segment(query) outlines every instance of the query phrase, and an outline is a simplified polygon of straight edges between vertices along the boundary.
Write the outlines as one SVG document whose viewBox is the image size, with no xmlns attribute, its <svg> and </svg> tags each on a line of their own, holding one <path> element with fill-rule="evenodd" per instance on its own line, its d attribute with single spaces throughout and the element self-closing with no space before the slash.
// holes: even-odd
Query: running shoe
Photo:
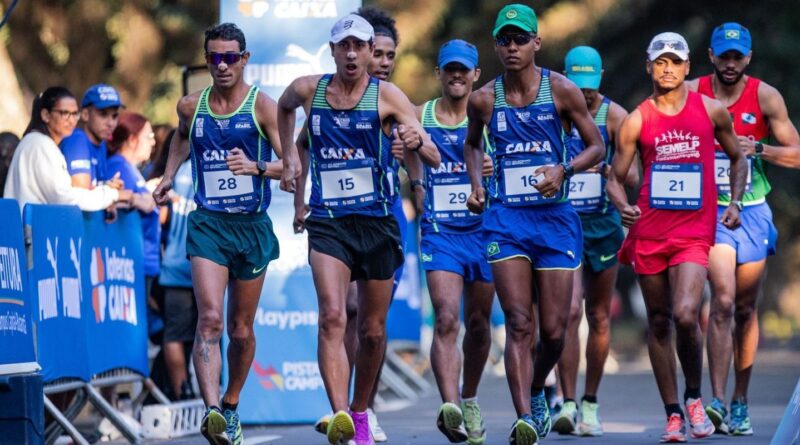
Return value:
<svg viewBox="0 0 800 445">
<path fill-rule="evenodd" d="M 690 433 L 693 438 L 701 438 L 709 436 L 713 434 L 716 428 L 706 414 L 702 404 L 702 399 L 690 399 L 692 398 L 686 400 L 686 410 L 688 418 L 689 428 Z"/>
<path fill-rule="evenodd" d="M 464 402 L 461 403 L 461 408 L 464 418 L 464 422 L 468 437 L 466 442 L 470 445 L 481 445 L 485 442 L 486 436 L 486 431 L 484 423 L 478 403 L 474 400 L 470 401 Z"/>
<path fill-rule="evenodd" d="M 538 393 L 538 394 L 531 397 L 531 408 L 533 425 L 536 430 L 538 438 L 545 438 L 552 428 L 550 412 L 543 390 Z"/>
<path fill-rule="evenodd" d="M 581 416 L 581 421 L 578 425 L 578 431 L 580 435 L 585 436 L 599 437 L 603 435 L 603 428 L 598 415 L 599 406 L 597 403 L 593 403 L 583 400 L 581 404 L 580 412 Z"/>
<path fill-rule="evenodd" d="M 373 439 L 369 424 L 369 416 L 367 412 L 355 412 L 351 411 L 350 413 L 354 425 L 355 433 L 353 439 L 354 445 L 374 445 L 375 443 Z"/>
<path fill-rule="evenodd" d="M 661 437 L 660 443 L 683 443 L 687 442 L 685 421 L 680 414 L 674 413 L 669 416 L 665 430 Z"/>
<path fill-rule="evenodd" d="M 332 414 L 327 414 L 317 420 L 317 421 L 314 425 L 314 429 L 321 434 L 327 434 L 327 430 Z"/>
<path fill-rule="evenodd" d="M 727 420 L 727 410 L 723 401 L 717 398 L 713 398 L 710 404 L 705 409 L 707 415 L 714 425 L 715 427 L 715 433 L 720 434 L 729 434 L 729 428 Z"/>
<path fill-rule="evenodd" d="M 509 445 L 534 445 L 538 443 L 539 437 L 534 427 L 532 418 L 528 413 L 516 420 L 512 427 L 509 437 Z"/>
<path fill-rule="evenodd" d="M 577 422 L 577 418 L 578 412 L 576 403 L 572 399 L 563 404 L 563 406 L 560 412 L 555 418 L 553 422 L 552 429 L 562 435 L 574 434 Z"/>
<path fill-rule="evenodd" d="M 447 437 L 450 442 L 455 443 L 465 442 L 469 437 L 464 427 L 463 420 L 463 415 L 461 409 L 453 403 L 449 402 L 445 402 L 441 406 L 438 413 L 436 423 L 439 430 Z"/>
<path fill-rule="evenodd" d="M 242 429 L 238 411 L 226 409 L 223 412 L 223 416 L 226 421 L 226 433 L 232 445 L 241 445 L 243 442 Z"/>
<path fill-rule="evenodd" d="M 370 430 L 375 441 L 376 442 L 385 442 L 389 440 L 385 432 L 381 427 L 378 422 L 377 417 L 375 413 L 372 408 L 368 408 L 367 411 L 369 423 Z"/>
<path fill-rule="evenodd" d="M 753 435 L 753 431 L 748 411 L 747 403 L 741 400 L 735 400 L 731 402 L 730 429 L 730 434 L 734 435 L 747 436 Z"/>
<path fill-rule="evenodd" d="M 218 408 L 208 408 L 202 420 L 201 427 L 201 433 L 206 439 L 210 445 L 230 445 L 231 443 L 226 433 L 227 424 L 225 418 Z"/>
<path fill-rule="evenodd" d="M 355 426 L 352 417 L 344 411 L 339 411 L 332 416 L 328 424 L 326 433 L 328 441 L 331 445 L 346 445 L 350 439 L 353 439 L 355 434 Z"/>
</svg>

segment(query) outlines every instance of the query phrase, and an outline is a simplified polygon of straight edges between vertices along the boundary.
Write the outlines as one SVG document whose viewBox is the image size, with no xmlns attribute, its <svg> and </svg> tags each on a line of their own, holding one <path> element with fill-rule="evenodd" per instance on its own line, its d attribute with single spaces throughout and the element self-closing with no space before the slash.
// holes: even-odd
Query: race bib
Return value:
<svg viewBox="0 0 800 445">
<path fill-rule="evenodd" d="M 673 210 L 696 210 L 701 208 L 702 202 L 702 164 L 696 163 L 677 164 L 667 163 L 654 163 L 651 170 L 650 203 L 650 208 Z"/>
<path fill-rule="evenodd" d="M 569 188 L 569 198 L 570 202 L 576 209 L 587 210 L 591 210 L 598 207 L 601 201 L 602 195 L 602 176 L 598 173 L 577 173 L 570 179 Z"/>
<path fill-rule="evenodd" d="M 253 193 L 253 176 L 245 175 L 234 175 L 231 171 L 226 169 L 226 170 L 207 171 L 203 173 L 206 198 L 222 198 L 245 195 Z"/>
<path fill-rule="evenodd" d="M 320 163 L 321 194 L 324 205 L 333 207 L 338 206 L 356 205 L 376 201 L 376 195 L 373 174 L 373 159 L 368 159 Z"/>
<path fill-rule="evenodd" d="M 466 204 L 471 192 L 471 186 L 468 176 L 464 175 L 458 175 L 456 176 L 444 176 L 440 177 L 434 176 L 432 179 L 432 206 L 434 218 L 443 220 L 461 218 L 475 215 L 468 210 Z"/>
<path fill-rule="evenodd" d="M 543 163 L 542 159 L 530 158 L 523 159 L 504 159 L 502 163 L 502 169 L 504 192 L 504 203 L 508 205 L 516 205 L 520 206 L 533 205 L 538 205 L 553 202 L 562 198 L 563 194 L 560 190 L 553 197 L 545 198 L 534 186 L 544 179 L 544 174 L 537 175 L 533 173 L 539 168 L 545 166 L 552 166 L 556 164 L 552 163 Z"/>
<path fill-rule="evenodd" d="M 717 188 L 718 194 L 730 194 L 731 190 L 730 181 L 730 160 L 724 152 L 715 152 L 715 181 Z M 747 156 L 747 175 L 745 191 L 749 192 L 751 191 L 752 169 L 752 159 Z"/>
</svg>

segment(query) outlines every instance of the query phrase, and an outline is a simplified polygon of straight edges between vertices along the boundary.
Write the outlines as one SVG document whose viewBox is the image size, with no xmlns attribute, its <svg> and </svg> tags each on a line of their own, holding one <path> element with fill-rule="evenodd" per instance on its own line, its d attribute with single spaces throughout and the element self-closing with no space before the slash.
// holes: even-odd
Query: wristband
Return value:
<svg viewBox="0 0 800 445">
<path fill-rule="evenodd" d="M 419 136 L 418 134 L 419 142 L 416 148 L 411 149 L 410 151 L 415 152 L 419 151 L 422 147 L 424 144 L 423 140 L 420 134 Z"/>
<path fill-rule="evenodd" d="M 418 186 L 423 188 L 424 190 L 426 187 L 423 181 L 418 179 L 416 180 L 411 180 L 410 182 L 410 186 L 412 190 L 416 187 Z"/>
<path fill-rule="evenodd" d="M 760 142 L 755 142 L 754 147 L 756 156 L 760 156 L 763 153 L 764 149 L 764 145 Z"/>
<path fill-rule="evenodd" d="M 564 175 L 565 179 L 569 179 L 570 178 L 574 175 L 574 166 L 567 162 L 564 162 L 560 164 L 564 169 Z"/>
</svg>

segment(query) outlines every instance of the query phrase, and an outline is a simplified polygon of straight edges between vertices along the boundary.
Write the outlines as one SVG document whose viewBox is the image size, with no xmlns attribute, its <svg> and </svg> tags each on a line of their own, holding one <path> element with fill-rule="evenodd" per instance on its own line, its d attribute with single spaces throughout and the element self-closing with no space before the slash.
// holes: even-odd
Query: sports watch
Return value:
<svg viewBox="0 0 800 445">
<path fill-rule="evenodd" d="M 574 174 L 575 173 L 573 165 L 567 162 L 563 162 L 560 164 L 564 169 L 564 178 L 567 179 L 571 178 Z"/>
<path fill-rule="evenodd" d="M 264 174 L 267 169 L 267 164 L 265 161 L 261 160 L 256 162 L 256 166 L 258 171 L 258 175 L 261 176 Z"/>
<path fill-rule="evenodd" d="M 756 156 L 760 156 L 763 153 L 764 149 L 764 144 L 758 141 L 754 143 L 755 154 Z"/>
<path fill-rule="evenodd" d="M 740 200 L 731 200 L 729 205 L 733 205 L 740 211 L 744 210 L 743 209 L 743 202 Z"/>
</svg>

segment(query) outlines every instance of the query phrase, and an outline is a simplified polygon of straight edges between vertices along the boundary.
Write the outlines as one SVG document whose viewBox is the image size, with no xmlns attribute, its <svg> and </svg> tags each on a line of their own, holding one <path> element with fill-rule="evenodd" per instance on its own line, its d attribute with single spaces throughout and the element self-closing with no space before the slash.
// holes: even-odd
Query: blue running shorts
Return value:
<svg viewBox="0 0 800 445">
<path fill-rule="evenodd" d="M 466 282 L 480 281 L 485 282 L 493 282 L 491 268 L 484 254 L 483 234 L 481 230 L 459 233 L 431 232 L 423 234 L 420 246 L 420 260 L 425 271 L 448 271 L 462 276 Z"/>
<path fill-rule="evenodd" d="M 741 226 L 734 230 L 728 228 L 718 222 L 716 233 L 716 244 L 726 244 L 732 246 L 737 252 L 736 264 L 743 264 L 763 260 L 776 252 L 777 230 L 774 225 L 771 210 L 767 202 L 752 206 L 745 206 L 740 213 Z M 718 206 L 718 220 L 727 207 Z"/>
</svg>

